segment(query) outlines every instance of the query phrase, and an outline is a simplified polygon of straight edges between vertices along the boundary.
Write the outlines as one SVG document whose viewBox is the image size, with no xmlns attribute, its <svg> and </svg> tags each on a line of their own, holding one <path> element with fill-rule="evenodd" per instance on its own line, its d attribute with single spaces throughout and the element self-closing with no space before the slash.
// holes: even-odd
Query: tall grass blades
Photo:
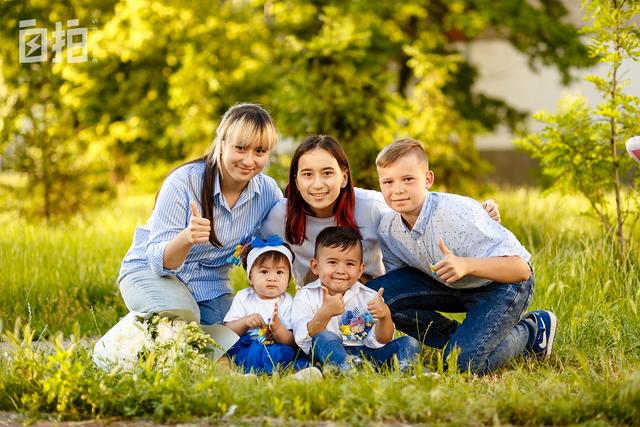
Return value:
<svg viewBox="0 0 640 427">
<path fill-rule="evenodd" d="M 467 425 L 500 424 L 532 425 L 615 424 L 640 425 L 640 224 L 630 226 L 629 256 L 623 261 L 616 258 L 614 236 L 602 237 L 596 221 L 579 213 L 586 209 L 581 199 L 529 190 L 503 191 L 493 197 L 500 202 L 503 221 L 530 251 L 537 282 L 532 307 L 550 309 L 558 314 L 559 328 L 551 359 L 518 358 L 493 374 L 480 378 L 454 370 L 444 371 L 441 351 L 425 348 L 415 378 L 390 370 L 376 374 L 370 366 L 350 377 L 329 374 L 322 380 L 304 383 L 293 380 L 287 371 L 270 376 L 246 377 L 221 364 L 212 364 L 193 376 L 186 360 L 161 373 L 143 361 L 131 372 L 101 372 L 93 366 L 87 346 L 81 343 L 106 331 L 125 311 L 114 282 L 120 262 L 129 245 L 135 224 L 145 222 L 152 202 L 150 198 L 124 200 L 89 217 L 74 219 L 65 226 L 44 226 L 5 216 L 0 219 L 3 231 L 0 237 L 1 316 L 7 329 L 20 318 L 23 324 L 4 336 L 0 358 L 0 410 L 17 411 L 34 420 L 47 415 L 62 419 L 123 418 L 141 417 L 161 422 L 197 420 L 264 425 L 274 421 L 301 422 L 323 421 L 361 425 L 388 422 Z M 245 280 L 242 270 L 234 270 L 234 285 Z M 420 375 L 428 370 L 441 372 L 439 377 Z"/>
<path fill-rule="evenodd" d="M 32 223 L 5 213 L 0 216 L 0 227 L 3 231 L 0 237 L 0 287 L 2 298 L 0 306 L 0 317 L 9 327 L 18 317 L 30 324 L 37 333 L 46 336 L 58 331 L 70 334 L 73 323 L 78 322 L 83 333 L 89 335 L 101 335 L 126 311 L 115 285 L 120 262 L 131 242 L 135 226 L 145 222 L 151 210 L 152 197 L 126 199 L 115 205 L 97 211 L 88 216 L 74 218 L 65 224 L 49 225 L 42 223 Z"/>
</svg>

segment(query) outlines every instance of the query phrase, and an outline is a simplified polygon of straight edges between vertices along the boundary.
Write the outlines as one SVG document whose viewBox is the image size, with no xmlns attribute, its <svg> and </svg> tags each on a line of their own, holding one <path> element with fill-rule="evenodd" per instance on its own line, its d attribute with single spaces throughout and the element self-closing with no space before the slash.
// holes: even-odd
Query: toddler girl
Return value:
<svg viewBox="0 0 640 427">
<path fill-rule="evenodd" d="M 249 246 L 242 251 L 250 249 L 244 261 L 251 287 L 239 291 L 234 298 L 230 309 L 224 319 L 225 325 L 242 337 L 226 354 L 247 372 L 271 374 L 276 367 L 286 368 L 292 364 L 296 370 L 307 367 L 309 362 L 303 357 L 296 359 L 297 349 L 292 331 L 291 312 L 293 298 L 286 292 L 291 276 L 293 253 L 278 235 L 272 235 L 265 241 L 255 237 Z M 234 259 L 239 262 L 240 255 Z"/>
</svg>

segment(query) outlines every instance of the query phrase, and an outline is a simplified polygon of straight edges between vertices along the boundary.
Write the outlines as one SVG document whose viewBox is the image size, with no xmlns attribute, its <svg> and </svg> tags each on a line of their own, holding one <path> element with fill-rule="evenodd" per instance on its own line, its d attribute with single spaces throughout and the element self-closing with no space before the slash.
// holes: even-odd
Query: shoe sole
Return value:
<svg viewBox="0 0 640 427">
<path fill-rule="evenodd" d="M 305 368 L 290 376 L 293 379 L 297 381 L 306 381 L 318 379 L 323 379 L 323 374 L 319 369 L 315 368 Z"/>
<path fill-rule="evenodd" d="M 551 354 L 558 322 L 557 317 L 553 312 L 549 312 L 550 323 L 549 328 L 550 333 L 547 339 L 547 346 L 544 353 L 544 359 L 548 358 Z"/>
</svg>

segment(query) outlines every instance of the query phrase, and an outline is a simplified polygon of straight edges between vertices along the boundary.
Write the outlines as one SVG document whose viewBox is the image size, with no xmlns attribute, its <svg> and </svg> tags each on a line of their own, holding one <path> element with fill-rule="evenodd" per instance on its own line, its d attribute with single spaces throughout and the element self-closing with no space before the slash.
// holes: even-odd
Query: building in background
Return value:
<svg viewBox="0 0 640 427">
<path fill-rule="evenodd" d="M 532 71 L 528 66 L 526 57 L 513 48 L 508 42 L 488 37 L 465 44 L 463 51 L 468 60 L 477 66 L 479 75 L 475 89 L 491 96 L 503 99 L 511 105 L 532 114 L 540 110 L 556 111 L 556 104 L 564 94 L 582 94 L 592 107 L 602 100 L 592 83 L 584 81 L 584 76 L 591 74 L 605 76 L 609 68 L 603 63 L 592 68 L 573 72 L 577 79 L 567 86 L 562 86 L 560 73 L 552 67 L 540 67 L 538 72 Z M 501 127 L 491 134 L 480 136 L 475 140 L 482 157 L 489 161 L 494 167 L 494 172 L 487 178 L 493 182 L 510 185 L 534 184 L 537 162 L 513 145 L 513 141 L 516 137 L 505 127 Z M 640 96 L 640 62 L 627 62 L 621 68 L 621 77 L 630 81 L 624 92 L 633 95 Z M 578 26 L 584 25 L 579 1 L 573 0 L 565 3 L 571 14 L 566 19 Z M 527 124 L 531 132 L 542 128 L 542 124 L 529 117 Z"/>
</svg>

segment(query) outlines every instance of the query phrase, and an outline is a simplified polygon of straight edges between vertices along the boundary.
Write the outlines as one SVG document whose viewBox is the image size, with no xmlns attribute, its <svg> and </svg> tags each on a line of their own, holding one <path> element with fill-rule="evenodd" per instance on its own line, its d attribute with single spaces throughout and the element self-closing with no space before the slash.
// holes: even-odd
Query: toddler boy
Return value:
<svg viewBox="0 0 640 427">
<path fill-rule="evenodd" d="M 329 227 L 320 232 L 316 240 L 314 257 L 311 261 L 311 271 L 319 277 L 298 291 L 294 299 L 292 314 L 296 344 L 306 353 L 311 355 L 315 361 L 336 366 L 342 371 L 352 371 L 362 357 L 379 364 L 388 364 L 396 355 L 400 371 L 407 370 L 420 353 L 420 345 L 416 339 L 409 336 L 393 339 L 395 329 L 389 308 L 382 298 L 384 288 L 374 292 L 358 281 L 364 270 L 361 239 L 354 230 L 344 227 Z"/>
</svg>

